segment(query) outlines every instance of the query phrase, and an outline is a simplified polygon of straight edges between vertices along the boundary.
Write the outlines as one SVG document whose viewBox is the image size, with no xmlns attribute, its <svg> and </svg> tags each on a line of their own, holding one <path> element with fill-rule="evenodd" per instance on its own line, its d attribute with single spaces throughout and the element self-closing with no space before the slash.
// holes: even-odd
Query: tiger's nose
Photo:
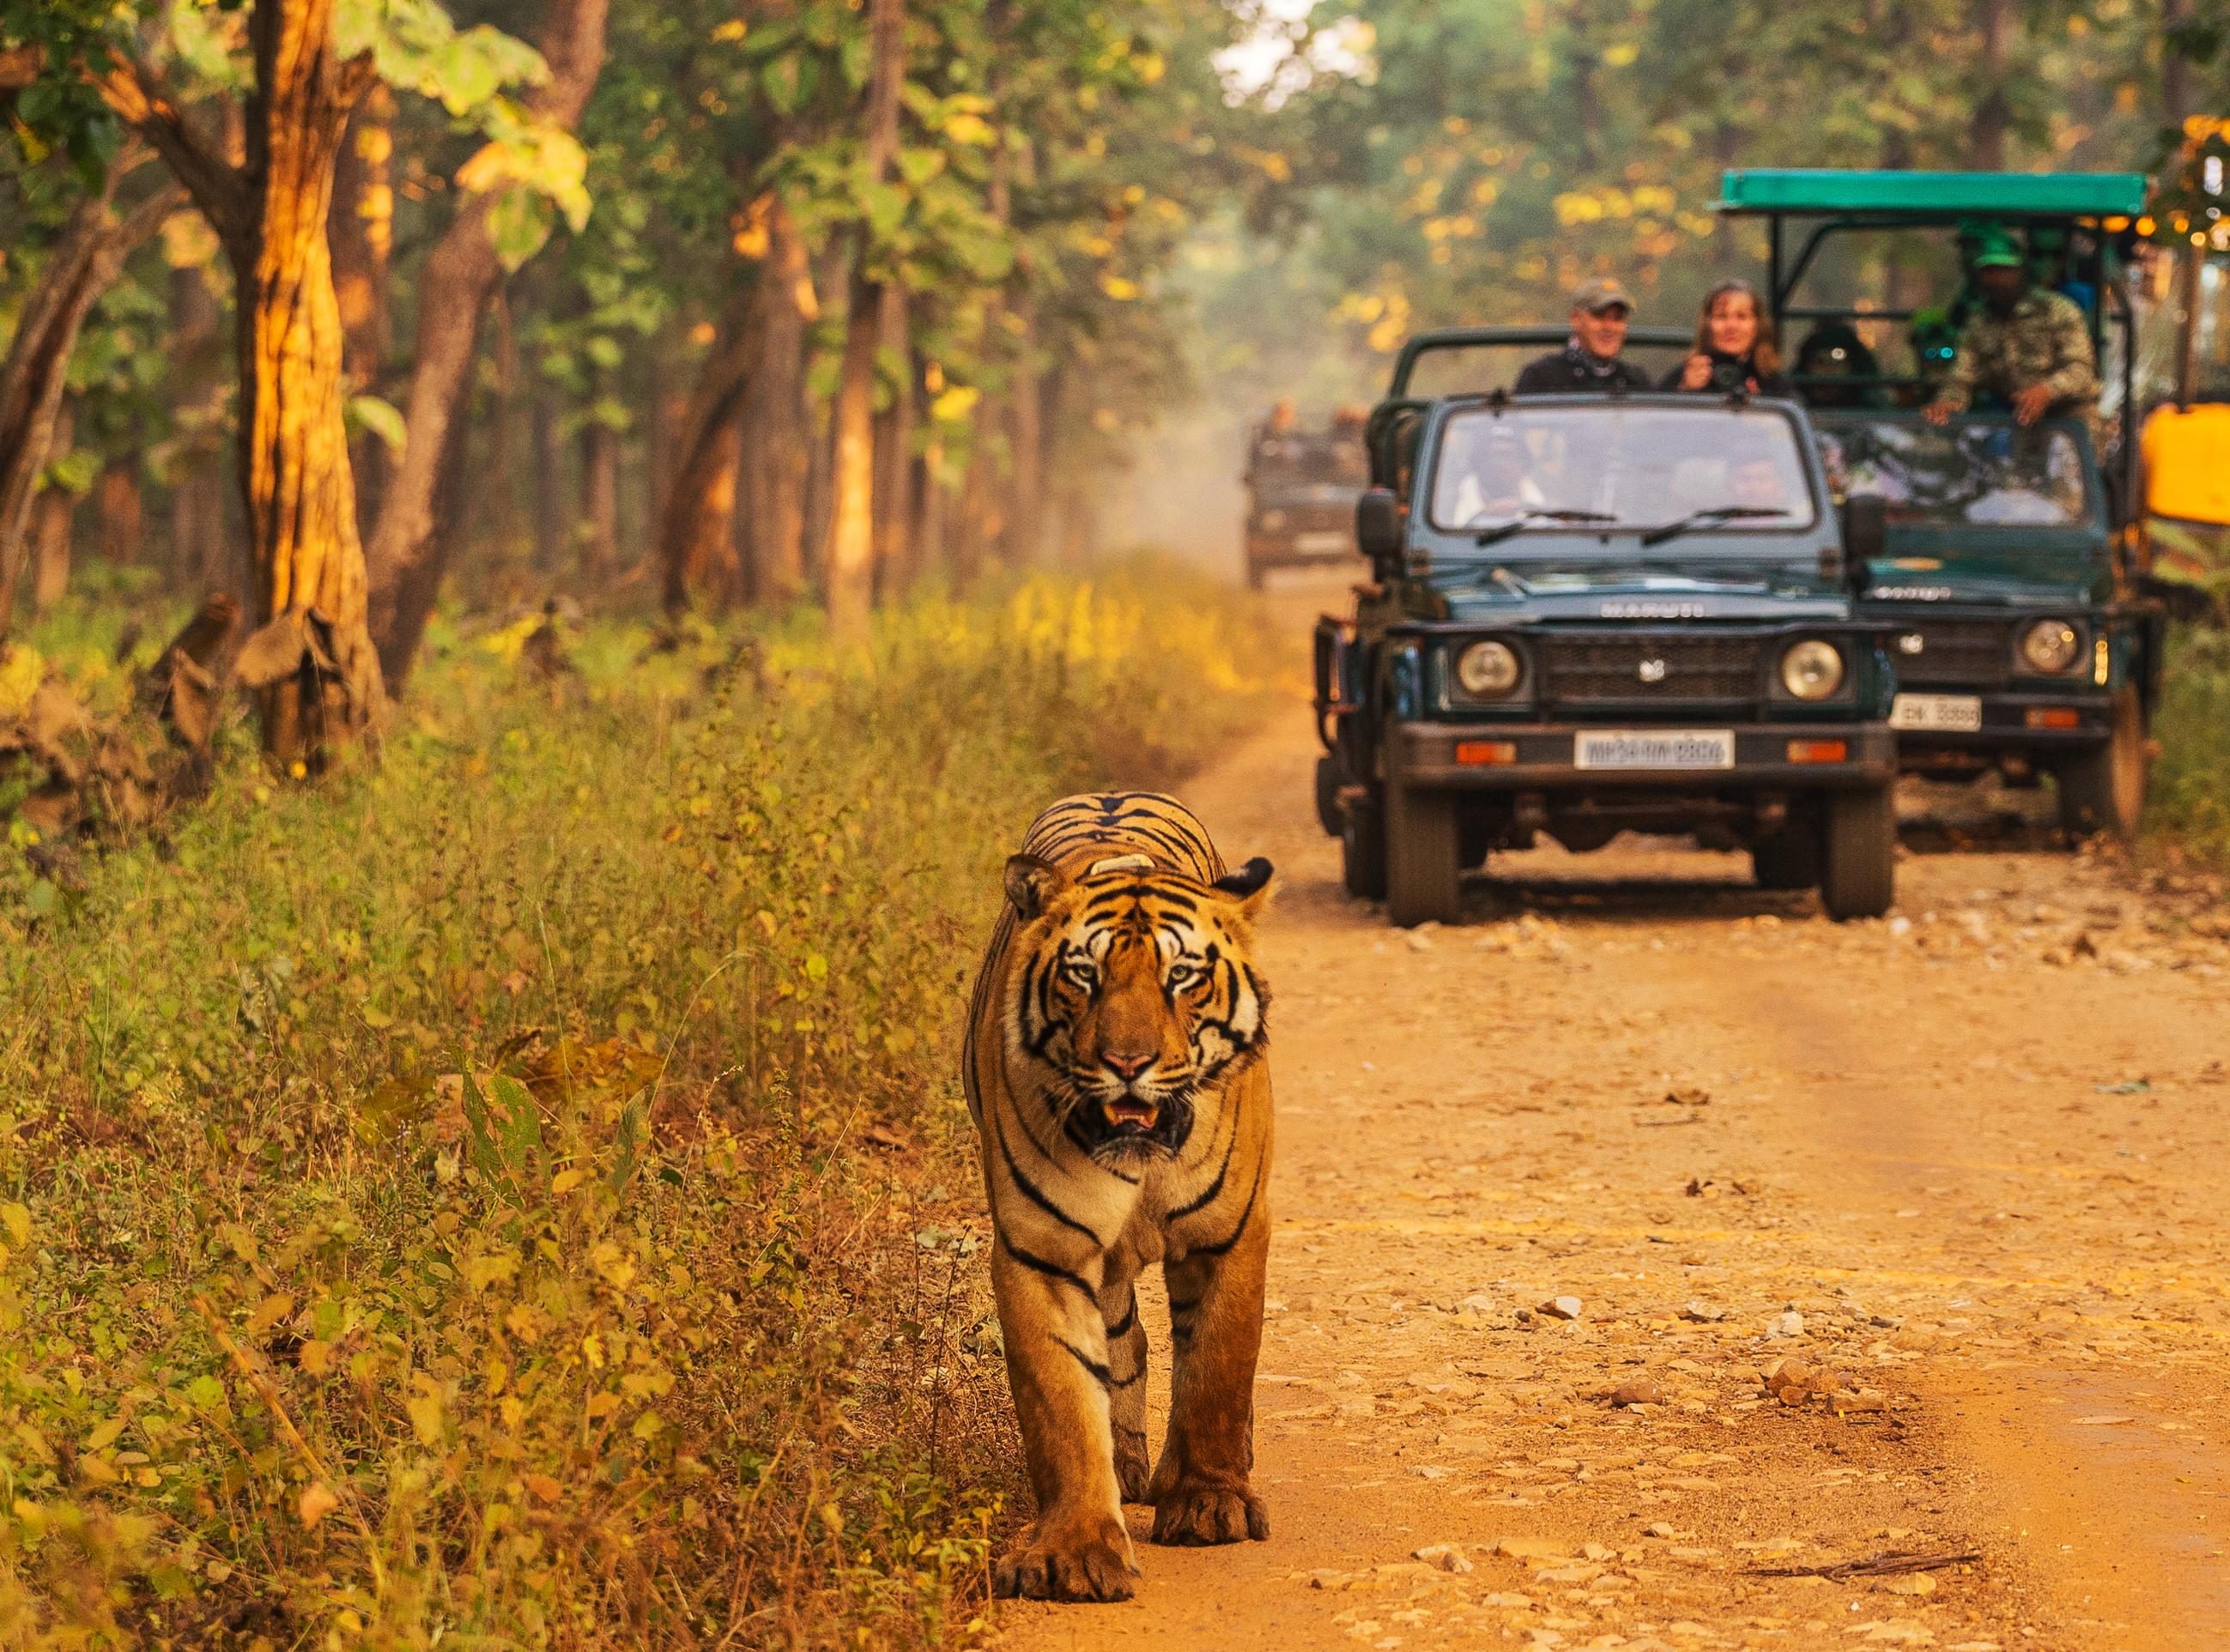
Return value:
<svg viewBox="0 0 2230 1652">
<path fill-rule="evenodd" d="M 1127 1081 L 1135 1079 L 1154 1064 L 1155 1057 L 1152 1052 L 1134 1054 L 1126 1052 L 1105 1051 L 1102 1057 L 1103 1063 L 1120 1077 Z"/>
</svg>

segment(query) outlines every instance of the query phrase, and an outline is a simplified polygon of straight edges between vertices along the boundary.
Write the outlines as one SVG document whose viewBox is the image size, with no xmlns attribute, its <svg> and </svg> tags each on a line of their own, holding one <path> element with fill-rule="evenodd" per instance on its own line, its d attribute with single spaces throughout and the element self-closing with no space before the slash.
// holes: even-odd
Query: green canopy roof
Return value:
<svg viewBox="0 0 2230 1652">
<path fill-rule="evenodd" d="M 1900 219 L 2017 218 L 2136 215 L 2143 211 L 2147 181 L 2137 173 L 2040 173 L 1856 170 L 1731 170 L 1724 174 L 1722 199 L 1714 209 L 1734 214 L 1850 215 Z"/>
</svg>

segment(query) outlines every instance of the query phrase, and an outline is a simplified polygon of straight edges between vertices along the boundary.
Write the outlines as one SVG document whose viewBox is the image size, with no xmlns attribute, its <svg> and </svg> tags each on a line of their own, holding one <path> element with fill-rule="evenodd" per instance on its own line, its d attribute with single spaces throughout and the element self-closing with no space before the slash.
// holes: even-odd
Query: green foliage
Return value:
<svg viewBox="0 0 2230 1652">
<path fill-rule="evenodd" d="M 2175 643 L 2154 728 L 2163 751 L 2152 777 L 2150 823 L 2154 830 L 2219 865 L 2230 867 L 2230 633 L 2213 629 L 2187 633 Z"/>
<path fill-rule="evenodd" d="M 88 866 L 70 903 L 13 855 L 0 873 L 0 1642 L 23 1648 L 261 1636 L 276 1643 L 368 1642 L 887 1644 L 967 1641 L 990 1524 L 1015 1476 L 974 1231 L 980 1212 L 954 1064 L 969 974 L 999 898 L 998 866 L 1036 806 L 1085 784 L 1170 782 L 1246 710 L 1263 646 L 1217 595 L 1159 569 L 1099 588 L 1039 581 L 964 607 L 929 598 L 884 617 L 871 655 L 836 657 L 809 623 L 695 636 L 658 653 L 642 628 L 605 625 L 571 640 L 578 672 L 553 687 L 514 668 L 532 621 L 450 643 L 377 768 L 318 791 L 273 783 L 237 759 L 172 834 Z M 75 622 L 40 644 L 89 668 L 99 636 Z"/>
</svg>

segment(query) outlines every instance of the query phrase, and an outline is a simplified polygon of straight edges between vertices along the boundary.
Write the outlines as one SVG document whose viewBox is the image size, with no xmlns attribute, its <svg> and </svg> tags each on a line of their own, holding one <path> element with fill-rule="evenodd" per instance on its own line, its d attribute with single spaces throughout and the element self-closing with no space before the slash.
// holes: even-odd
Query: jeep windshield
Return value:
<svg viewBox="0 0 2230 1652">
<path fill-rule="evenodd" d="M 1595 402 L 1464 408 L 1449 415 L 1442 427 L 1429 494 L 1432 526 L 1518 550 L 1533 537 L 1554 537 L 1558 556 L 1571 555 L 1574 538 L 1672 529 L 1699 537 L 1788 533 L 1814 526 L 1818 516 L 1796 426 L 1786 414 L 1769 408 L 1739 408 L 1700 400 L 1681 404 Z"/>
<path fill-rule="evenodd" d="M 1846 497 L 1879 497 L 1885 501 L 1891 523 L 1911 527 L 2080 527 L 2091 520 L 2090 486 L 2082 453 L 2075 436 L 2063 426 L 2021 427 L 2010 421 L 1962 421 L 1938 429 L 1911 417 L 1836 418 L 1819 430 L 1821 454 L 1833 492 Z"/>
</svg>

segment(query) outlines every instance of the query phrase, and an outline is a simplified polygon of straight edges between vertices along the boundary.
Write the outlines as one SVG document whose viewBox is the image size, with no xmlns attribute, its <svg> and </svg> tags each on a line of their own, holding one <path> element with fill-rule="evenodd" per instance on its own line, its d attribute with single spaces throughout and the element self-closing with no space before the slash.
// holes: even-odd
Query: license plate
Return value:
<svg viewBox="0 0 2230 1652">
<path fill-rule="evenodd" d="M 1974 733 L 1981 730 L 1982 724 L 1982 699 L 1976 696 L 1900 693 L 1895 697 L 1891 720 L 1892 728 L 1905 731 Z"/>
<path fill-rule="evenodd" d="M 1735 764 L 1735 741 L 1732 730 L 1597 730 L 1580 732 L 1576 737 L 1575 765 L 1581 769 L 1731 769 Z"/>
<path fill-rule="evenodd" d="M 1294 542 L 1296 551 L 1305 554 L 1343 553 L 1350 549 L 1351 542 L 1350 535 L 1341 530 L 1303 533 L 1297 535 Z"/>
</svg>

